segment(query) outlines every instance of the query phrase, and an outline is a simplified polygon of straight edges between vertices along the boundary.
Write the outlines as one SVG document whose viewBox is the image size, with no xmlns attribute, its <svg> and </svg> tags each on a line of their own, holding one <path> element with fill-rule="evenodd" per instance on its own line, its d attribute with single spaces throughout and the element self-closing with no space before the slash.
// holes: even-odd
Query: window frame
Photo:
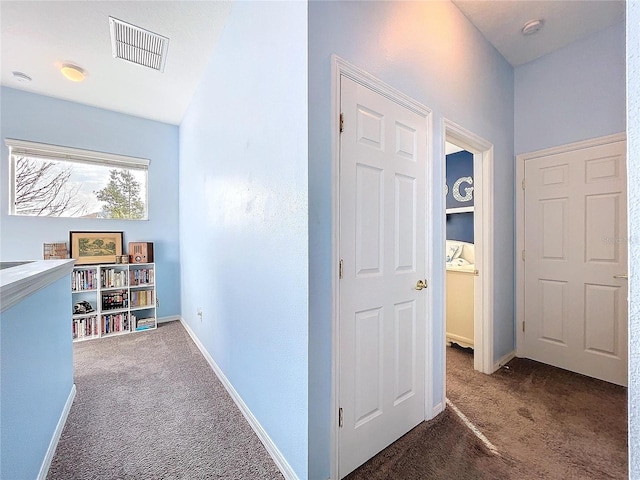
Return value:
<svg viewBox="0 0 640 480">
<path fill-rule="evenodd" d="M 139 219 L 127 219 L 97 218 L 101 220 L 110 220 L 145 221 L 149 220 L 149 168 L 151 160 L 143 158 L 56 145 L 16 139 L 6 138 L 5 143 L 9 151 L 8 161 L 9 165 L 9 215 L 21 217 L 66 218 L 72 218 L 79 219 L 84 217 L 58 217 L 47 215 L 24 215 L 16 212 L 16 156 L 21 156 L 44 160 L 50 160 L 63 161 L 69 163 L 78 163 L 106 167 L 112 167 L 130 170 L 144 171 L 146 183 L 144 203 L 145 207 L 144 217 Z"/>
</svg>

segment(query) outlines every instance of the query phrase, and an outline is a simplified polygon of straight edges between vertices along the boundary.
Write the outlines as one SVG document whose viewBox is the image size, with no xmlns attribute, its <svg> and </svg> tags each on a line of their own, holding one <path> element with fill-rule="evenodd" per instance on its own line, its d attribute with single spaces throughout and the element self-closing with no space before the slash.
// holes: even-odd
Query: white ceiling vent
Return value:
<svg viewBox="0 0 640 480">
<path fill-rule="evenodd" d="M 114 58 L 119 58 L 140 65 L 162 72 L 164 71 L 169 38 L 157 34 L 136 26 L 111 17 L 109 17 L 111 35 L 112 53 Z"/>
</svg>

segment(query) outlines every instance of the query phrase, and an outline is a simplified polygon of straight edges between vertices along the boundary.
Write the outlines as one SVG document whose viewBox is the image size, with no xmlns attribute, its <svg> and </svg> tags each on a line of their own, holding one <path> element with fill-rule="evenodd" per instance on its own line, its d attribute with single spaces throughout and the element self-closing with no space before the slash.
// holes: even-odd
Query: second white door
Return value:
<svg viewBox="0 0 640 480">
<path fill-rule="evenodd" d="M 627 384 L 627 238 L 625 141 L 619 141 L 527 160 L 525 164 L 525 226 L 524 355 L 530 358 L 621 385 Z"/>
<path fill-rule="evenodd" d="M 425 117 L 343 76 L 341 82 L 341 107 L 344 117 L 344 129 L 340 144 L 340 256 L 342 260 L 340 287 L 339 333 L 339 399 L 342 423 L 339 432 L 339 475 L 343 477 L 424 420 L 425 416 L 425 382 L 426 290 L 417 282 L 425 282 L 425 182 L 427 131 Z"/>
</svg>

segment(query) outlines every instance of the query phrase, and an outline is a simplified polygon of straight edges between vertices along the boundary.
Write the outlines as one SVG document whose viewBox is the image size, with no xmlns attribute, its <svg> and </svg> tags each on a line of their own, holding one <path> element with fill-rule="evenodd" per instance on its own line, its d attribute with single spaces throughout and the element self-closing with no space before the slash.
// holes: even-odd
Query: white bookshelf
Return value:
<svg viewBox="0 0 640 480">
<path fill-rule="evenodd" d="M 116 335 L 120 335 L 157 328 L 155 276 L 155 263 L 136 263 L 130 264 L 85 265 L 74 267 L 71 276 L 72 300 L 72 337 L 74 342 Z M 91 305 L 92 311 L 77 312 L 75 306 L 82 302 L 87 302 Z"/>
</svg>

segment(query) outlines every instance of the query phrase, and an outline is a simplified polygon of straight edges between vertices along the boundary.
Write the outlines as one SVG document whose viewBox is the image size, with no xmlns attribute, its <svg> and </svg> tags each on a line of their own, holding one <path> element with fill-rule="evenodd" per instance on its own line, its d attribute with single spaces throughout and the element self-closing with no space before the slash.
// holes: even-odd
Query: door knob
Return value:
<svg viewBox="0 0 640 480">
<path fill-rule="evenodd" d="M 418 281 L 415 288 L 417 290 L 421 290 L 427 288 L 427 284 L 426 281 L 420 280 L 418 280 Z"/>
<path fill-rule="evenodd" d="M 628 279 L 628 274 L 623 274 L 619 275 L 614 275 L 613 278 L 618 279 Z"/>
</svg>

